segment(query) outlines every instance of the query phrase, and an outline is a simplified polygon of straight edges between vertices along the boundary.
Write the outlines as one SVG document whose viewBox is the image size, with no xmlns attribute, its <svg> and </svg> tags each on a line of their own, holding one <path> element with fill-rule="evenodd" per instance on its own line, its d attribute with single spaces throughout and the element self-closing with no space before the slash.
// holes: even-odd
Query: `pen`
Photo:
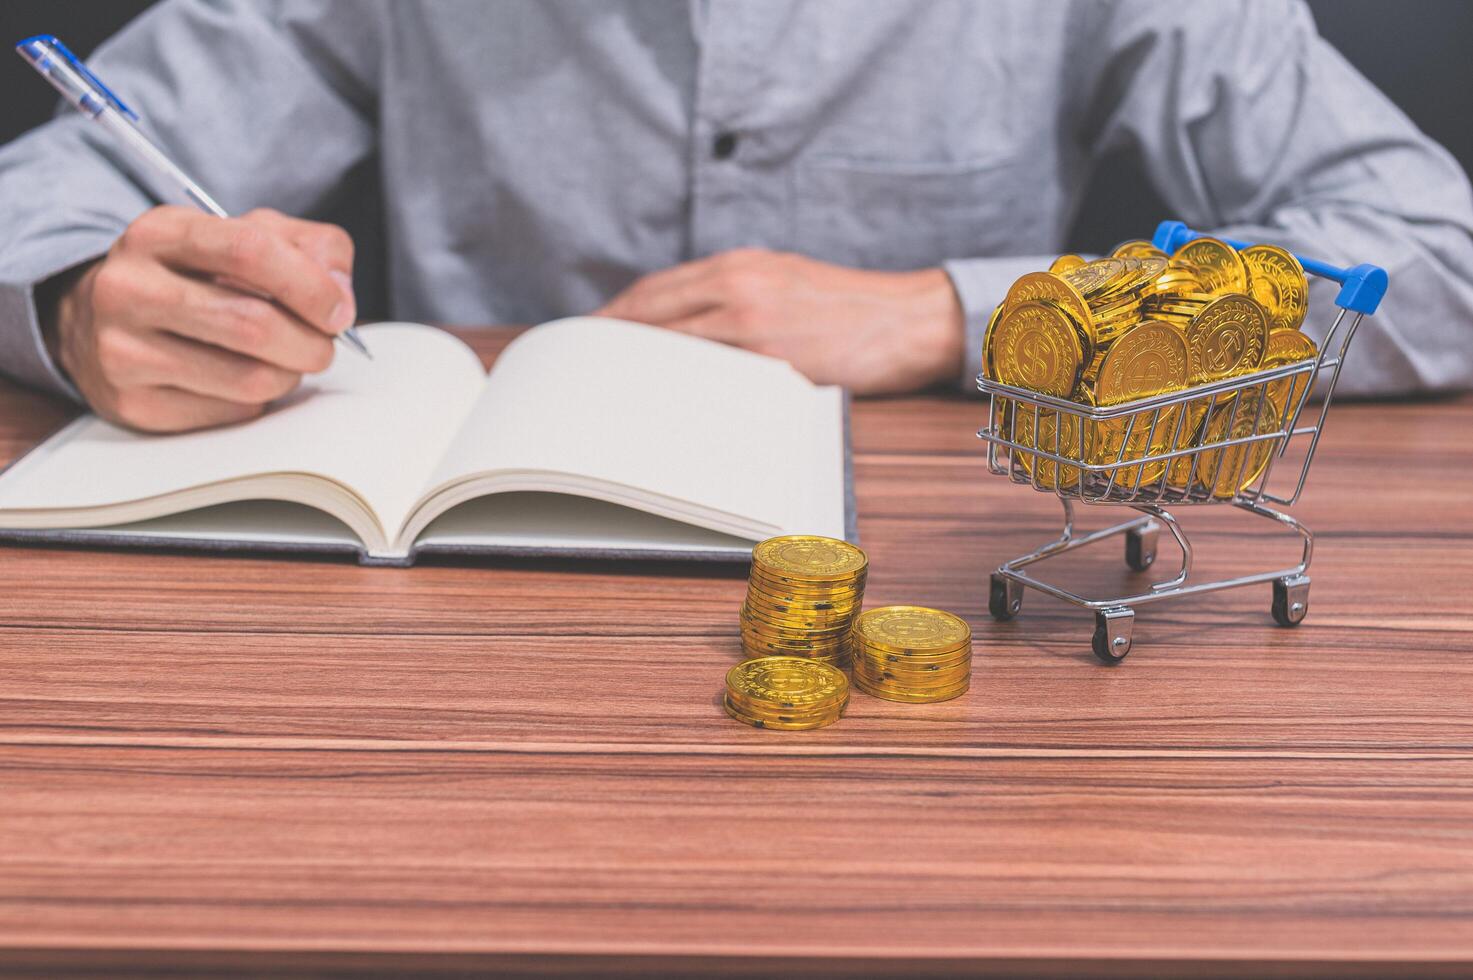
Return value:
<svg viewBox="0 0 1473 980">
<path fill-rule="evenodd" d="M 228 213 L 135 125 L 139 117 L 71 52 L 59 39 L 51 35 L 36 35 L 16 44 L 16 51 L 57 89 L 70 105 L 105 128 L 166 186 L 176 189 L 186 199 L 201 209 L 222 218 L 229 217 Z M 371 354 L 354 327 L 350 327 L 337 337 L 371 359 Z"/>
</svg>

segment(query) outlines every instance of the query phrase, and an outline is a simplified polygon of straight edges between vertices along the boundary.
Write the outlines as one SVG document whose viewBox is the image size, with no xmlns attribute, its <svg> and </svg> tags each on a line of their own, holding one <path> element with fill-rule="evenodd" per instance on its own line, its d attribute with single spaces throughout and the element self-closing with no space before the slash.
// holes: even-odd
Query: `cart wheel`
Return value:
<svg viewBox="0 0 1473 980">
<path fill-rule="evenodd" d="M 1131 528 L 1125 532 L 1125 556 L 1126 564 L 1135 571 L 1146 571 L 1156 560 L 1160 525 L 1153 520 L 1138 527 Z"/>
<path fill-rule="evenodd" d="M 1023 590 L 1022 586 L 1003 575 L 993 573 L 990 580 L 989 610 L 995 620 L 1004 621 L 1013 619 L 1020 610 Z"/>
<path fill-rule="evenodd" d="M 1307 615 L 1310 578 L 1304 575 L 1286 577 L 1274 580 L 1273 589 L 1272 616 L 1279 625 L 1289 627 L 1298 625 Z"/>
<path fill-rule="evenodd" d="M 1121 607 L 1096 612 L 1096 626 L 1092 641 L 1093 650 L 1097 658 L 1105 664 L 1117 664 L 1127 656 L 1131 648 L 1131 634 L 1134 615 L 1132 610 Z"/>
</svg>

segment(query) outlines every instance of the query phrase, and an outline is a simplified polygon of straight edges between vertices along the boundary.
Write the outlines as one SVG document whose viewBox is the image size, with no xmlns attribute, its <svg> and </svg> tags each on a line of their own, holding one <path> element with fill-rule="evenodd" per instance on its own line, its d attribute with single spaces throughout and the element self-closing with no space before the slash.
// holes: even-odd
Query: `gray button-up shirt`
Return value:
<svg viewBox="0 0 1473 980">
<path fill-rule="evenodd" d="M 356 166 L 375 161 L 381 194 L 387 312 L 395 318 L 452 323 L 531 322 L 592 310 L 642 273 L 736 246 L 765 246 L 873 270 L 946 266 L 970 322 L 969 376 L 977 370 L 983 320 L 1016 275 L 1042 267 L 1058 252 L 1093 165 L 1111 147 L 1138 144 L 1150 178 L 1179 219 L 1238 238 L 1273 241 L 1338 264 L 1374 262 L 1389 269 L 1393 288 L 1381 312 L 1363 327 L 1342 383 L 1360 393 L 1462 388 L 1473 378 L 1473 201 L 1460 167 L 1318 37 L 1306 7 L 1292 2 L 966 2 L 962 0 L 211 0 L 170 0 L 150 10 L 101 49 L 93 64 L 191 173 L 233 212 L 266 205 L 304 216 L 320 213 Z M 68 113 L 0 150 L 0 368 L 32 384 L 68 390 L 40 343 L 32 297 L 35 284 L 102 252 L 152 200 L 124 171 L 100 128 Z M 1311 334 L 1322 331 L 1335 291 L 1324 283 L 1313 291 Z"/>
</svg>

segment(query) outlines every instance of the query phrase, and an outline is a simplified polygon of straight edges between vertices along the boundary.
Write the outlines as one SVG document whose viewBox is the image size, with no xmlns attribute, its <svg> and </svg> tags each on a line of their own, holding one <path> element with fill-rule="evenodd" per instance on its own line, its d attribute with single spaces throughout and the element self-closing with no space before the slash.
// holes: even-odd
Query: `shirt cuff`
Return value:
<svg viewBox="0 0 1473 980">
<path fill-rule="evenodd" d="M 38 287 L 50 279 L 104 255 L 116 236 L 98 232 L 88 231 L 57 236 L 26 250 L 25 261 L 8 263 L 0 278 L 0 371 L 21 383 L 68 398 L 80 404 L 86 401 L 49 354 L 43 338 L 35 296 Z"/>
<path fill-rule="evenodd" d="M 34 298 L 34 284 L 19 285 L 0 285 L 0 367 L 10 377 L 29 386 L 64 396 L 79 403 L 83 402 L 81 395 L 52 359 L 44 343 Z"/>
<path fill-rule="evenodd" d="M 1013 282 L 1026 273 L 1046 270 L 1053 260 L 1053 256 L 1009 256 L 952 260 L 942 263 L 957 294 L 964 315 L 966 350 L 960 385 L 966 391 L 976 391 L 976 376 L 982 369 L 983 340 L 987 322 L 996 306 L 1002 301 Z"/>
</svg>

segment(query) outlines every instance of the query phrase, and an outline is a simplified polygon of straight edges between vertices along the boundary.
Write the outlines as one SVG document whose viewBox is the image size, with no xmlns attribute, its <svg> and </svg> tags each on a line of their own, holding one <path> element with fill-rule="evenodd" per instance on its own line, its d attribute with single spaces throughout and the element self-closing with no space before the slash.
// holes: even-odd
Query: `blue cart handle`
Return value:
<svg viewBox="0 0 1473 980">
<path fill-rule="evenodd" d="M 1342 287 L 1336 299 L 1337 306 L 1363 314 L 1374 314 L 1388 287 L 1388 275 L 1382 268 L 1367 263 L 1348 268 L 1340 268 L 1295 253 L 1306 272 L 1340 283 Z M 1170 255 L 1187 242 L 1207 235 L 1190 229 L 1181 221 L 1164 221 L 1158 226 L 1152 244 Z M 1221 240 L 1238 249 L 1250 247 L 1250 243 L 1225 238 Z"/>
</svg>

